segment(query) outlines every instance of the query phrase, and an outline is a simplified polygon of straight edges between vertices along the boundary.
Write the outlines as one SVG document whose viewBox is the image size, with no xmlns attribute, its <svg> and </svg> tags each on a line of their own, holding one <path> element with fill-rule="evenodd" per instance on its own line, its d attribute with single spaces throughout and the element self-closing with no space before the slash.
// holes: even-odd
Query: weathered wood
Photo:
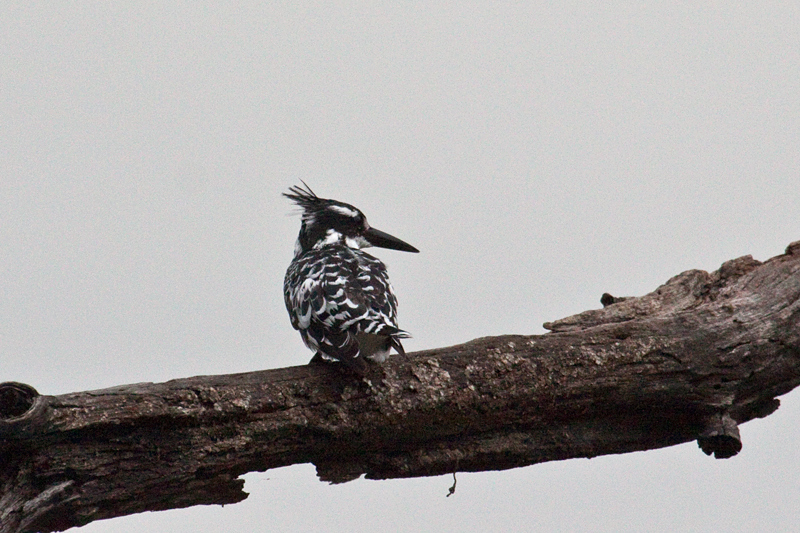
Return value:
<svg viewBox="0 0 800 533">
<path fill-rule="evenodd" d="M 762 264 L 748 256 L 727 262 L 717 272 L 689 271 L 674 277 L 654 292 L 639 298 L 602 297 L 605 307 L 544 325 L 552 332 L 544 335 L 483 338 L 457 346 L 414 353 L 371 368 L 363 381 L 330 365 L 313 365 L 233 375 L 196 377 L 157 384 L 145 383 L 57 396 L 41 396 L 28 385 L 0 384 L 0 532 L 61 530 L 95 520 L 151 510 L 237 502 L 245 498 L 240 474 L 300 463 L 314 462 L 321 480 L 343 482 L 363 474 L 378 479 L 504 469 L 554 460 L 651 449 L 697 440 L 704 451 L 721 458 L 735 455 L 741 447 L 737 424 L 772 413 L 779 405 L 777 398 L 800 384 L 800 242 L 796 242 L 785 253 Z"/>
</svg>

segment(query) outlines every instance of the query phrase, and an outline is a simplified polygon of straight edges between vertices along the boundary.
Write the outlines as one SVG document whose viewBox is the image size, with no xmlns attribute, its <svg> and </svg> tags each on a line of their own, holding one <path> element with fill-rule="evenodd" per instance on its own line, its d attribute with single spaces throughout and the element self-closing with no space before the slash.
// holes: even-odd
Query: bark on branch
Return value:
<svg viewBox="0 0 800 533">
<path fill-rule="evenodd" d="M 320 479 L 340 483 L 364 474 L 373 479 L 437 475 L 451 472 L 497 470 L 554 460 L 653 449 L 696 440 L 704 452 L 720 458 L 735 455 L 741 448 L 737 424 L 772 413 L 780 405 L 776 398 L 800 384 L 800 241 L 790 245 L 785 254 L 760 263 L 747 256 L 727 262 L 714 274 L 696 270 L 682 273 L 648 295 L 632 299 L 603 295 L 603 308 L 546 324 L 547 335 L 482 338 L 462 345 L 414 353 L 372 368 L 362 381 L 329 365 L 312 365 L 234 375 L 193 377 L 158 384 L 144 383 L 58 396 L 39 396 L 31 386 L 17 383 L 0 384 L 0 532 L 61 530 L 96 520 L 151 510 L 237 502 L 245 498 L 240 474 L 300 463 L 315 463 Z"/>
</svg>

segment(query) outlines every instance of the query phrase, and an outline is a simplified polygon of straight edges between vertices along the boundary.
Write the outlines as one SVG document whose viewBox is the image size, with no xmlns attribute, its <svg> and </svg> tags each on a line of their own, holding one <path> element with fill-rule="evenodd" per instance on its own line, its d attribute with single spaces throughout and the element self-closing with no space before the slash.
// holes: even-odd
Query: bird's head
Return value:
<svg viewBox="0 0 800 533">
<path fill-rule="evenodd" d="M 369 225 L 364 214 L 352 205 L 330 199 L 319 198 L 303 181 L 304 188 L 295 186 L 283 195 L 296 203 L 302 210 L 302 223 L 295 251 L 296 256 L 311 249 L 332 244 L 339 243 L 355 249 L 359 249 L 372 246 L 417 253 L 419 250 L 399 239 L 374 228 Z"/>
</svg>

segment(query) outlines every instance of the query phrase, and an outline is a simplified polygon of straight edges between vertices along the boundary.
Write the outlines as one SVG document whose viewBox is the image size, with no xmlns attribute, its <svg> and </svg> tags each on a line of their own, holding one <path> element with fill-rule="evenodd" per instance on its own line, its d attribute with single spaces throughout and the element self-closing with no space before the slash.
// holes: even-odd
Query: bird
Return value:
<svg viewBox="0 0 800 533">
<path fill-rule="evenodd" d="M 318 197 L 304 181 L 302 186 L 292 186 L 284 195 L 302 209 L 301 227 L 295 246 L 294 255 L 284 278 L 284 300 L 293 328 L 298 330 L 306 346 L 316 353 L 310 362 L 338 362 L 363 378 L 368 367 L 365 358 L 383 364 L 392 348 L 399 354 L 406 355 L 400 340 L 411 336 L 397 324 L 397 300 L 383 262 L 362 250 L 372 246 L 417 253 L 418 249 L 393 236 L 371 227 L 362 211 L 347 203 Z"/>
</svg>

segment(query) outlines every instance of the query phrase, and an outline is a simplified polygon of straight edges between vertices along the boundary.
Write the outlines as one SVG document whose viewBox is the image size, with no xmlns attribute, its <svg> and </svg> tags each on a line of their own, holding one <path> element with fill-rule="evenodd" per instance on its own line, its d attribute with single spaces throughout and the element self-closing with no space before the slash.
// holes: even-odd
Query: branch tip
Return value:
<svg viewBox="0 0 800 533">
<path fill-rule="evenodd" d="M 26 384 L 15 382 L 5 382 L 0 384 L 0 419 L 5 421 L 23 416 L 33 408 L 35 401 L 39 394 L 34 388 Z"/>
</svg>

